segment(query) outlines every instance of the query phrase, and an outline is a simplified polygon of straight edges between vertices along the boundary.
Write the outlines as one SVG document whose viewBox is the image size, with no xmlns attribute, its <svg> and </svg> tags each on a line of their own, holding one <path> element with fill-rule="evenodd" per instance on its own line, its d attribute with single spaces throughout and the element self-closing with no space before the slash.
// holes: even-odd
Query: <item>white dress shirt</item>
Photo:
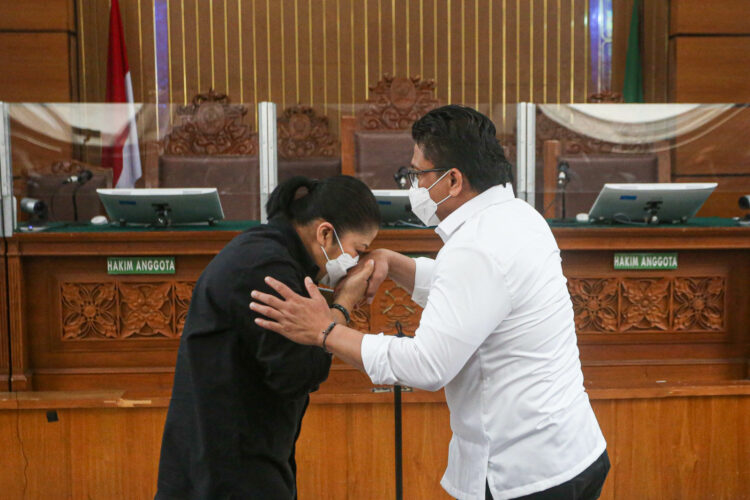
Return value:
<svg viewBox="0 0 750 500">
<path fill-rule="evenodd" d="M 540 214 L 524 201 L 515 198 L 511 187 L 495 186 L 466 202 L 440 223 L 436 230 L 445 243 L 435 259 L 417 258 L 413 300 L 425 308 L 414 339 L 380 335 L 365 335 L 360 348 L 365 369 L 374 384 L 400 384 L 435 391 L 444 387 L 453 435 L 449 448 L 448 466 L 440 485 L 452 496 L 462 499 L 484 500 L 486 480 L 495 500 L 517 497 L 544 490 L 567 481 L 585 470 L 605 450 L 606 444 L 584 388 L 575 331 L 572 305 L 562 270 L 559 250 L 549 227 Z"/>
</svg>

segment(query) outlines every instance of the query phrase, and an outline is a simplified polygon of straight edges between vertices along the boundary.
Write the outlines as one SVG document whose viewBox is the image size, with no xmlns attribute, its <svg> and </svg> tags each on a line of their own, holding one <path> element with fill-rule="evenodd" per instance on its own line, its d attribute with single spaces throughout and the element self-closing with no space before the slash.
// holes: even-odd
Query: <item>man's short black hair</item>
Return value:
<svg viewBox="0 0 750 500">
<path fill-rule="evenodd" d="M 446 169 L 457 168 L 466 178 L 473 189 L 480 193 L 498 184 L 505 184 L 512 181 L 511 164 L 506 160 L 503 148 L 496 137 L 496 128 L 488 117 L 471 108 L 457 105 L 448 105 L 430 111 L 412 125 L 412 138 L 427 159 L 432 162 L 435 168 Z"/>
</svg>

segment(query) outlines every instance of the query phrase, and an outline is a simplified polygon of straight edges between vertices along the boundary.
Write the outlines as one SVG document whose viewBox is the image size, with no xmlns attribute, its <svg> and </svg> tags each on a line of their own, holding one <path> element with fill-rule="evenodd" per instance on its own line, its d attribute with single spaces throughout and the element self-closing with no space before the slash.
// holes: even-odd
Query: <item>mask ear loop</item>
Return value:
<svg viewBox="0 0 750 500">
<path fill-rule="evenodd" d="M 448 170 L 434 182 L 431 186 L 427 188 L 428 191 L 444 178 L 449 172 L 450 174 L 450 170 Z"/>
<path fill-rule="evenodd" d="M 336 238 L 338 244 L 343 255 L 345 253 L 343 247 L 339 238 L 336 231 L 335 227 L 331 226 L 333 227 L 334 234 Z"/>
</svg>

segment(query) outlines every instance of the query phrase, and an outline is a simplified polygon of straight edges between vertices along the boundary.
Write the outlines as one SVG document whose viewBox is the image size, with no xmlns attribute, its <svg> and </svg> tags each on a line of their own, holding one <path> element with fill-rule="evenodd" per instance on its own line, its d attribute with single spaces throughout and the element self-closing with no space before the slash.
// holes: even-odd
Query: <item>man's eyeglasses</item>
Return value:
<svg viewBox="0 0 750 500">
<path fill-rule="evenodd" d="M 418 186 L 419 179 L 419 175 L 432 172 L 444 172 L 450 169 L 429 169 L 421 170 L 410 168 L 412 169 L 406 169 L 405 173 L 410 182 L 411 186 Z"/>
</svg>

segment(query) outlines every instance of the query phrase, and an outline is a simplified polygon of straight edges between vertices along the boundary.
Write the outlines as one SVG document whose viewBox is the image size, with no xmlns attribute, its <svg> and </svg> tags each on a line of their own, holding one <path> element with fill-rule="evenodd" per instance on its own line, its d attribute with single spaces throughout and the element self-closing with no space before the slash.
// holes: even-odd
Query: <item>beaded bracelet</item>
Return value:
<svg viewBox="0 0 750 500">
<path fill-rule="evenodd" d="M 351 321 L 351 319 L 350 314 L 347 309 L 343 306 L 337 303 L 333 303 L 330 307 L 331 309 L 335 309 L 341 312 L 345 319 L 347 326 Z"/>
</svg>

